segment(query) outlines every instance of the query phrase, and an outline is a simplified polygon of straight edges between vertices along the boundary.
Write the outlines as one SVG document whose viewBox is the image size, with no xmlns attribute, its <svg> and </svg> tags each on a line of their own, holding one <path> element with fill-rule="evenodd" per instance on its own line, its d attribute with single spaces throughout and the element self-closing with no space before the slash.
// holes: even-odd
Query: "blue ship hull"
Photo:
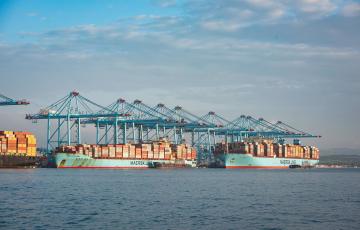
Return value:
<svg viewBox="0 0 360 230">
<path fill-rule="evenodd" d="M 58 153 L 54 156 L 55 166 L 58 168 L 120 168 L 118 169 L 125 168 L 140 168 L 144 169 L 151 168 L 155 163 L 168 164 L 172 164 L 176 162 L 172 160 L 162 160 L 140 159 L 111 159 L 93 158 L 89 156 L 81 154 Z M 184 161 L 184 164 L 192 167 L 196 166 L 196 162 L 192 161 Z"/>
<path fill-rule="evenodd" d="M 216 157 L 216 163 L 218 167 L 231 168 L 277 168 L 281 169 L 282 168 L 288 168 L 291 166 L 312 167 L 318 164 L 319 160 L 315 159 L 311 159 L 289 158 L 265 157 L 257 157 L 250 154 L 225 153 L 223 154 L 218 154 Z"/>
</svg>

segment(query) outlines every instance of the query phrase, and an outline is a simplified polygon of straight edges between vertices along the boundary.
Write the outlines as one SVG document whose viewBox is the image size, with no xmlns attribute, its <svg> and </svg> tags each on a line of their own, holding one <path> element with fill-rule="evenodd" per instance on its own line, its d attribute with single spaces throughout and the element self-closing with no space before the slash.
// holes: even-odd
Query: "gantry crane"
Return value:
<svg viewBox="0 0 360 230">
<path fill-rule="evenodd" d="M 0 95 L 0 106 L 18 105 L 26 105 L 30 104 L 27 100 L 23 99 L 22 100 L 18 100 L 12 99 L 1 94 Z"/>
<path fill-rule="evenodd" d="M 286 138 L 291 138 L 320 137 L 295 128 L 283 122 L 272 123 L 262 118 L 257 119 L 247 115 L 242 115 L 232 121 L 225 118 L 212 111 L 202 116 L 198 116 L 184 109 L 180 106 L 177 106 L 172 109 L 160 103 L 153 107 L 147 105 L 140 100 L 136 100 L 131 103 L 121 98 L 108 106 L 104 107 L 82 96 L 78 92 L 74 91 L 36 114 L 26 116 L 27 119 L 35 121 L 41 119 L 47 120 L 47 147 L 48 153 L 52 148 L 65 144 L 69 145 L 82 143 L 80 127 L 87 124 L 92 124 L 96 129 L 96 144 L 111 144 L 126 143 L 129 141 L 136 143 L 151 141 L 155 141 L 165 137 L 170 139 L 174 143 L 179 144 L 185 139 L 190 141 L 192 146 L 198 149 L 198 160 L 207 160 L 212 158 L 212 153 L 216 144 L 221 141 L 230 142 L 240 141 L 250 137 L 270 138 L 278 141 L 282 141 Z"/>
<path fill-rule="evenodd" d="M 25 119 L 34 120 L 47 120 L 47 143 L 46 147 L 48 154 L 51 149 L 62 144 L 72 145 L 73 144 L 82 144 L 81 133 L 81 119 L 90 119 L 108 117 L 113 117 L 116 125 L 116 121 L 120 116 L 120 115 L 82 96 L 77 91 L 73 91 L 56 102 L 34 114 L 27 114 Z M 54 126 L 54 130 L 52 133 L 52 121 L 56 121 Z M 103 110 L 103 113 L 96 113 L 99 109 Z M 71 135 L 74 130 L 77 131 L 75 135 Z M 74 141 L 72 136 L 76 137 Z M 58 145 L 54 145 L 55 142 Z"/>
</svg>

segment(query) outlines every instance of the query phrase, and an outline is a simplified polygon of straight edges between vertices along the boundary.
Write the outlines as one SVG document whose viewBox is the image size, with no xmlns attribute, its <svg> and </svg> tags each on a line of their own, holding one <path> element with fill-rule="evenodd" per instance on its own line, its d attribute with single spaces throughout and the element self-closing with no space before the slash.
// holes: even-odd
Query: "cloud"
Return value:
<svg viewBox="0 0 360 230">
<path fill-rule="evenodd" d="M 274 1 L 272 0 L 249 0 L 239 1 L 231 0 L 227 1 L 203 0 L 198 0 L 185 4 L 185 11 L 190 14 L 199 21 L 201 26 L 206 29 L 214 31 L 223 31 L 232 32 L 256 25 L 280 24 L 289 23 L 287 24 L 316 20 L 320 20 L 335 15 L 341 15 L 340 10 L 344 4 L 343 1 L 337 0 L 299 0 L 295 1 L 281 0 Z M 345 10 L 348 14 L 355 14 L 357 11 L 357 7 L 353 5 Z"/>
<path fill-rule="evenodd" d="M 216 20 L 207 20 L 209 21 L 204 21 L 200 23 L 202 27 L 209 30 L 218 31 L 235 31 L 244 26 L 246 26 L 246 24 L 240 24 L 235 21 Z"/>
<path fill-rule="evenodd" d="M 47 19 L 47 17 L 43 16 L 40 14 L 36 12 L 28 12 L 26 15 L 26 16 L 34 18 L 36 18 L 42 21 L 46 21 Z"/>
<path fill-rule="evenodd" d="M 281 9 L 276 9 L 272 11 L 269 13 L 270 18 L 274 19 L 278 19 L 284 16 L 285 15 L 285 11 Z"/>
<path fill-rule="evenodd" d="M 234 32 L 240 29 L 259 24 L 273 23 L 274 21 L 279 19 L 286 14 L 285 6 L 280 2 L 265 0 L 230 1 L 203 1 L 199 0 L 194 4 L 188 4 L 185 10 L 195 18 L 204 29 L 215 31 L 221 31 Z"/>
<path fill-rule="evenodd" d="M 271 0 L 247 0 L 245 1 L 252 5 L 257 7 L 266 8 L 272 8 L 276 6 L 278 6 L 279 2 Z"/>
<path fill-rule="evenodd" d="M 172 7 L 176 5 L 177 3 L 177 1 L 175 0 L 154 0 L 155 5 L 165 8 L 168 7 Z"/>
<path fill-rule="evenodd" d="M 26 14 L 28 17 L 37 17 L 38 15 L 38 13 L 34 12 L 30 12 Z"/>
<path fill-rule="evenodd" d="M 317 14 L 315 15 L 320 16 L 328 14 L 335 11 L 337 8 L 335 1 L 327 0 L 303 0 L 299 1 L 299 6 L 300 10 L 306 13 L 313 14 Z"/>
<path fill-rule="evenodd" d="M 245 22 L 241 24 L 220 19 L 211 19 L 199 22 L 202 29 L 211 31 L 215 31 L 213 35 L 188 26 L 186 18 L 175 16 L 139 15 L 134 17 L 107 25 L 99 26 L 92 24 L 75 26 L 63 29 L 53 30 L 41 33 L 22 33 L 22 36 L 35 38 L 37 47 L 47 51 L 48 54 L 59 55 L 63 55 L 67 58 L 80 59 L 91 58 L 95 56 L 104 55 L 130 56 L 140 52 L 149 55 L 156 49 L 158 54 L 174 49 L 196 52 L 210 57 L 215 54 L 219 57 L 224 57 L 227 59 L 235 59 L 247 57 L 276 57 L 278 61 L 291 58 L 294 59 L 300 59 L 317 57 L 329 59 L 341 58 L 342 59 L 359 57 L 359 50 L 343 47 L 334 47 L 323 45 L 315 45 L 297 42 L 278 42 L 253 39 L 241 39 L 237 35 L 217 34 L 216 31 L 233 32 L 237 30 L 242 26 L 247 26 Z M 275 20 L 285 14 L 282 10 L 275 10 L 271 16 Z M 247 12 L 248 17 L 252 17 L 252 12 Z"/>
<path fill-rule="evenodd" d="M 347 17 L 355 17 L 359 15 L 360 15 L 360 3 L 352 2 L 347 4 L 343 7 L 342 12 L 342 14 Z"/>
</svg>

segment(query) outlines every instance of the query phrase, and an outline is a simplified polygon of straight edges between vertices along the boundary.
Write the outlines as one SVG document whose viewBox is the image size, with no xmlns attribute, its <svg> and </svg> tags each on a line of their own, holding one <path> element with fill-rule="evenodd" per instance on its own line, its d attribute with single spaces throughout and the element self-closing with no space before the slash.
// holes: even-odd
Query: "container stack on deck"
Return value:
<svg viewBox="0 0 360 230">
<path fill-rule="evenodd" d="M 216 145 L 215 150 L 215 154 L 224 153 L 247 154 L 251 154 L 258 157 L 274 157 L 274 156 L 282 158 L 296 158 L 315 159 L 319 159 L 319 149 L 313 146 L 303 146 L 299 145 L 285 144 L 273 143 L 269 141 L 263 141 L 261 142 L 236 142 L 225 144 L 227 143 L 220 143 Z"/>
<path fill-rule="evenodd" d="M 1 155 L 27 156 L 36 156 L 36 139 L 34 135 L 32 133 L 28 132 L 22 132 L 4 131 L 0 131 L 0 151 Z"/>
<path fill-rule="evenodd" d="M 172 151 L 175 153 L 176 159 L 192 160 L 196 159 L 196 152 L 195 148 L 194 148 L 187 144 L 181 144 L 177 145 L 173 144 L 172 146 L 171 144 Z"/>
<path fill-rule="evenodd" d="M 114 144 L 104 145 L 89 145 L 85 144 L 73 146 L 60 146 L 55 149 L 55 153 L 59 153 L 64 152 L 64 153 L 83 154 L 91 157 L 97 159 L 130 159 L 171 160 L 175 159 L 190 160 L 196 160 L 196 150 L 188 145 L 184 144 L 177 145 L 164 141 L 160 141 L 156 142 L 137 144 L 120 144 L 112 145 Z"/>
</svg>

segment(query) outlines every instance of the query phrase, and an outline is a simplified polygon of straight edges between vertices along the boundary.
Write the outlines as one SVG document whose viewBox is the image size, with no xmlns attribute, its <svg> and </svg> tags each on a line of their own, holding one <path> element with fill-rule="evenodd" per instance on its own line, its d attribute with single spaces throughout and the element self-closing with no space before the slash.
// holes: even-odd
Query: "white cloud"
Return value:
<svg viewBox="0 0 360 230">
<path fill-rule="evenodd" d="M 38 15 L 38 13 L 34 12 L 30 12 L 26 14 L 28 17 L 37 17 Z"/>
<path fill-rule="evenodd" d="M 276 9 L 272 10 L 269 14 L 269 15 L 271 19 L 278 19 L 284 16 L 285 15 L 285 11 L 281 9 Z"/>
<path fill-rule="evenodd" d="M 253 16 L 254 15 L 253 11 L 252 11 L 248 9 L 244 9 L 246 10 L 242 10 L 239 12 L 239 16 L 242 18 L 249 18 Z"/>
<path fill-rule="evenodd" d="M 235 21 L 216 20 L 207 20 L 209 21 L 204 21 L 200 23 L 202 27 L 209 30 L 218 31 L 227 31 L 232 32 L 230 31 L 235 31 L 242 27 L 243 26 L 239 23 Z M 245 24 L 242 25 L 245 26 Z"/>
<path fill-rule="evenodd" d="M 142 15 L 138 15 L 134 17 L 136 20 L 142 20 L 149 19 L 147 20 L 156 19 L 160 19 L 164 16 L 157 15 L 147 14 L 140 14 Z"/>
<path fill-rule="evenodd" d="M 279 60 L 283 60 L 289 58 L 319 57 L 332 59 L 337 58 L 347 58 L 358 57 L 359 53 L 356 49 L 331 47 L 298 43 L 271 42 L 242 39 L 228 35 L 218 36 L 200 35 L 194 36 L 191 30 L 189 33 L 182 29 L 186 26 L 180 19 L 175 17 L 176 25 L 168 24 L 169 17 L 157 17 L 140 16 L 149 19 L 146 23 L 129 23 L 125 25 L 121 23 L 103 26 L 90 25 L 84 25 L 58 30 L 35 34 L 23 33 L 23 36 L 31 36 L 38 39 L 38 47 L 45 49 L 50 53 L 62 54 L 66 57 L 74 59 L 80 59 L 91 58 L 95 55 L 118 55 L 131 54 L 137 52 L 150 52 L 158 47 L 162 49 L 168 49 L 191 50 L 211 56 L 215 54 L 229 58 L 235 59 L 241 57 L 253 56 L 262 57 L 275 57 Z M 218 31 L 233 32 L 243 27 L 248 26 L 246 20 L 242 21 L 235 19 L 232 21 L 210 19 L 206 21 L 201 21 L 200 25 L 207 30 L 212 31 Z M 283 10 L 275 10 L 269 17 L 275 20 L 284 16 Z"/>
<path fill-rule="evenodd" d="M 316 20 L 331 16 L 339 13 L 338 9 L 341 8 L 342 2 L 341 0 L 298 0 L 294 1 L 284 0 L 255 0 L 233 1 L 221 1 L 209 0 L 203 1 L 199 0 L 188 4 L 186 10 L 196 19 L 201 22 L 200 25 L 205 29 L 212 31 L 224 31 L 233 32 L 254 25 L 261 25 L 291 23 Z"/>
<path fill-rule="evenodd" d="M 279 4 L 278 3 L 277 1 L 269 0 L 245 0 L 252 5 L 256 6 L 257 7 L 273 7 Z"/>
<path fill-rule="evenodd" d="M 330 0 L 302 0 L 299 2 L 299 6 L 300 10 L 306 13 L 314 14 L 318 14 L 322 15 L 324 14 L 328 14 L 335 11 L 337 9 L 337 5 L 333 2 Z"/>
<path fill-rule="evenodd" d="M 168 7 L 172 7 L 176 5 L 177 3 L 177 1 L 175 0 L 155 0 L 155 2 L 154 0 L 155 4 L 161 7 L 165 7 L 164 8 Z"/>
<path fill-rule="evenodd" d="M 345 5 L 342 10 L 342 14 L 347 17 L 354 17 L 360 15 L 360 3 L 352 2 L 350 3 Z"/>
</svg>

